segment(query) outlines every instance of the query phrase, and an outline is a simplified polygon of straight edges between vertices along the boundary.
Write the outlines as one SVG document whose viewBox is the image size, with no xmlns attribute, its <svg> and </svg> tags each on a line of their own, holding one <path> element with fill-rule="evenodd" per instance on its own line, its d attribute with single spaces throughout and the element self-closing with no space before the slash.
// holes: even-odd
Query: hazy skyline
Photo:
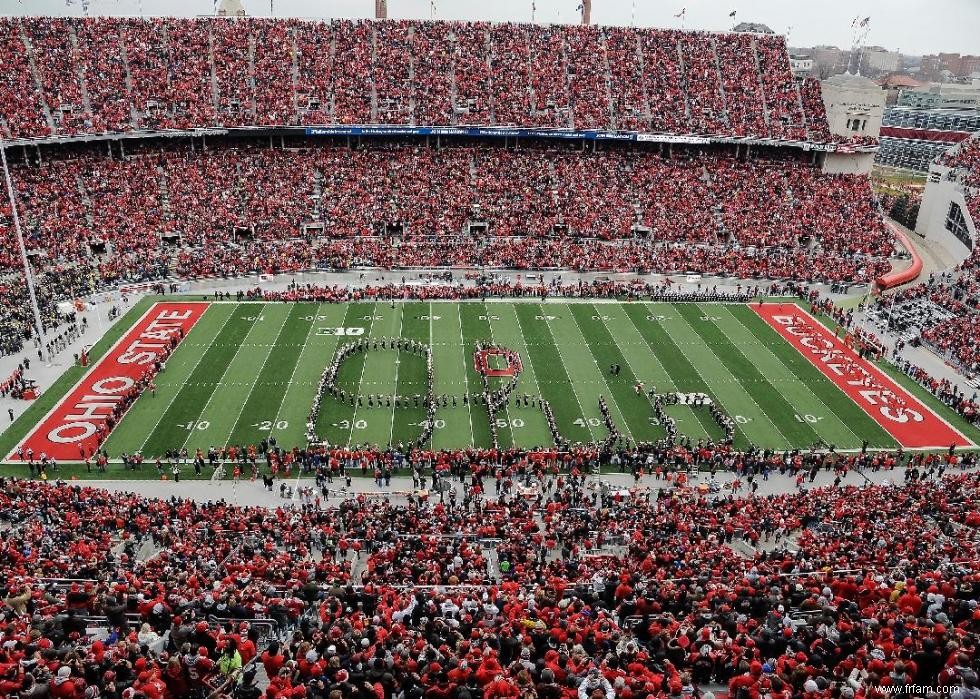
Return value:
<svg viewBox="0 0 980 699">
<path fill-rule="evenodd" d="M 980 55 L 980 0 L 934 0 L 927 4 L 912 0 L 896 0 L 856 3 L 851 0 L 823 0 L 811 3 L 762 0 L 593 0 L 592 21 L 596 24 L 650 26 L 713 30 L 726 30 L 739 21 L 765 23 L 778 33 L 786 34 L 792 46 L 834 45 L 848 49 L 856 38 L 852 24 L 855 17 L 870 17 L 870 29 L 862 44 L 877 45 L 915 55 L 945 52 Z M 490 5 L 434 0 L 436 19 L 508 21 L 531 21 L 532 4 L 536 6 L 535 22 L 577 22 L 579 0 L 498 0 Z M 374 0 L 334 0 L 312 4 L 309 0 L 241 0 L 248 14 L 259 16 L 306 17 L 373 17 Z M 214 0 L 89 0 L 88 15 L 158 15 L 189 16 L 214 13 Z M 83 15 L 81 0 L 0 0 L 0 14 Z M 426 19 L 433 15 L 431 0 L 387 0 L 390 18 Z M 734 21 L 728 16 L 733 10 L 738 12 Z M 675 16 L 686 10 L 682 19 Z"/>
</svg>

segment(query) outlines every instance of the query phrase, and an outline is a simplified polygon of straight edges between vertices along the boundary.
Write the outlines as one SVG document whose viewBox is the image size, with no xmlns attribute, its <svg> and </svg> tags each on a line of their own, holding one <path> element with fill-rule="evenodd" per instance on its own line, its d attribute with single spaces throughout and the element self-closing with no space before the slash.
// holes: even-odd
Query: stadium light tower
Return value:
<svg viewBox="0 0 980 699">
<path fill-rule="evenodd" d="M 387 0 L 375 0 L 375 19 L 387 19 Z"/>
<path fill-rule="evenodd" d="M 37 300 L 33 277 L 22 233 L 16 199 L 6 156 L 6 142 L 0 137 L 0 156 L 8 195 L 11 207 L 13 223 L 24 269 L 24 273 L 38 339 L 39 355 L 43 360 L 46 356 L 44 345 L 44 337 L 43 326 Z"/>
</svg>

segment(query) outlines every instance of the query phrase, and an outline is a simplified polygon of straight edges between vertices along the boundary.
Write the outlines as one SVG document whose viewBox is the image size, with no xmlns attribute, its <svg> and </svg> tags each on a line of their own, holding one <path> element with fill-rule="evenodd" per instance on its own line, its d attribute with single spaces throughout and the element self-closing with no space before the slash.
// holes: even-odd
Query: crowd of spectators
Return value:
<svg viewBox="0 0 980 699">
<path fill-rule="evenodd" d="M 582 476 L 574 456 L 460 452 L 393 463 L 434 488 L 415 492 L 404 505 L 357 495 L 327 506 L 331 485 L 367 455 L 339 452 L 307 463 L 319 487 L 297 504 L 276 509 L 153 499 L 60 483 L 4 479 L 0 492 L 5 536 L 0 544 L 0 563 L 6 584 L 0 633 L 0 690 L 6 696 L 103 697 L 307 697 L 375 699 L 633 698 L 774 696 L 831 699 L 882 697 L 898 688 L 915 697 L 943 691 L 956 699 L 971 699 L 976 693 L 980 624 L 976 502 L 980 494 L 980 476 L 958 472 L 956 456 L 769 454 L 717 463 L 749 479 L 805 476 L 810 470 L 894 470 L 893 486 L 832 487 L 768 496 L 715 495 L 684 485 L 616 492 Z M 626 454 L 622 468 L 646 467 L 646 459 Z M 259 664 L 267 679 L 256 687 Z"/>
<path fill-rule="evenodd" d="M 394 20 L 313 22 L 291 19 L 235 18 L 5 18 L 0 26 L 0 58 L 6 70 L 0 80 L 4 135 L 11 139 L 146 129 L 318 124 L 489 125 L 654 131 L 794 139 L 830 140 L 817 82 L 798 84 L 792 76 L 784 37 L 747 34 L 712 34 L 672 30 Z"/>
<path fill-rule="evenodd" d="M 957 269 L 939 274 L 933 274 L 929 280 L 898 292 L 893 299 L 895 305 L 891 312 L 900 314 L 925 300 L 946 312 L 921 328 L 921 339 L 927 343 L 937 352 L 957 365 L 970 375 L 976 375 L 980 370 L 980 317 L 977 312 L 980 307 L 980 252 L 974 251 Z"/>
<path fill-rule="evenodd" d="M 160 152 L 144 145 L 120 160 L 94 153 L 13 165 L 27 247 L 50 263 L 115 265 L 132 259 L 145 266 L 158 258 L 172 258 L 183 248 L 205 248 L 196 258 L 202 270 L 181 270 L 192 276 L 204 275 L 225 249 L 246 272 L 257 269 L 248 246 L 284 249 L 291 240 L 314 239 L 298 264 L 346 258 L 341 267 L 359 263 L 380 266 L 467 265 L 709 271 L 730 249 L 736 264 L 723 271 L 735 275 L 744 264 L 747 276 L 764 275 L 784 258 L 840 258 L 832 265 L 810 267 L 813 278 L 855 279 L 858 268 L 870 279 L 885 267 L 893 246 L 875 210 L 867 178 L 826 174 L 791 160 L 738 161 L 728 154 L 680 153 L 667 160 L 654 151 L 611 150 L 582 154 L 566 148 L 530 147 L 514 150 L 490 146 L 428 147 L 388 144 L 349 149 L 333 145 L 272 148 L 233 142 L 204 150 L 179 147 Z M 4 238 L 0 259 L 10 269 L 20 265 L 14 236 Z"/>
</svg>

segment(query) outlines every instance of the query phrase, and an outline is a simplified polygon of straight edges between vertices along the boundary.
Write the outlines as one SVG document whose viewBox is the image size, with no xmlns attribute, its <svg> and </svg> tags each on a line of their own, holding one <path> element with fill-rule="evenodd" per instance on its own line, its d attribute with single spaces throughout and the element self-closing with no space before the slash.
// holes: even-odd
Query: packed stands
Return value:
<svg viewBox="0 0 980 699">
<path fill-rule="evenodd" d="M 153 499 L 60 483 L 2 481 L 0 564 L 6 583 L 0 639 L 0 692 L 13 697 L 38 686 L 54 697 L 126 696 L 345 697 L 700 697 L 724 687 L 730 695 L 777 692 L 819 698 L 883 695 L 884 686 L 939 686 L 957 698 L 976 688 L 977 657 L 970 652 L 980 627 L 976 601 L 979 476 L 955 471 L 936 479 L 960 457 L 877 455 L 757 454 L 728 466 L 749 481 L 766 477 L 801 482 L 816 469 L 894 471 L 898 485 L 824 488 L 762 497 L 705 493 L 685 487 L 613 492 L 556 466 L 577 463 L 549 453 L 534 461 L 506 450 L 482 461 L 470 452 L 371 455 L 341 451 L 299 454 L 296 463 L 317 479 L 296 505 L 274 509 Z M 326 508 L 333 485 L 347 473 L 399 470 L 433 490 L 399 505 L 361 495 Z M 623 453 L 622 470 L 646 469 L 646 454 Z M 539 494 L 528 498 L 517 491 L 529 483 Z M 649 467 L 673 475 L 666 462 Z M 254 688 L 259 664 L 264 688 Z"/>
<path fill-rule="evenodd" d="M 770 35 L 688 32 L 674 30 L 390 20 L 311 22 L 288 19 L 232 18 L 30 18 L 4 18 L 0 24 L 0 57 L 5 68 L 0 85 L 3 136 L 16 139 L 153 129 L 347 124 L 482 125 L 630 130 L 800 140 L 829 140 L 817 83 L 797 84 L 792 77 L 784 38 Z"/>
<path fill-rule="evenodd" d="M 748 257 L 812 256 L 848 258 L 834 279 L 856 279 L 856 268 L 865 266 L 868 279 L 891 253 L 891 243 L 874 210 L 866 178 L 825 174 L 792 160 L 745 161 L 693 152 L 665 158 L 655 151 L 610 149 L 587 154 L 568 148 L 530 146 L 515 150 L 483 145 L 434 148 L 394 143 L 363 144 L 358 150 L 318 141 L 296 143 L 284 149 L 234 142 L 210 146 L 206 152 L 180 145 L 131 147 L 124 160 L 86 152 L 13 165 L 28 245 L 48 263 L 115 264 L 130 254 L 169 257 L 179 248 L 205 248 L 204 255 L 217 254 L 213 247 L 310 240 L 315 244 L 303 254 L 324 260 L 345 246 L 368 265 L 387 266 L 502 264 L 501 253 L 510 249 L 512 267 L 593 267 L 587 256 L 546 260 L 569 240 L 598 253 L 610 242 L 636 261 L 611 258 L 601 268 L 678 269 L 657 263 L 656 255 L 702 256 L 696 249 L 659 250 L 666 243 L 740 250 Z M 3 257 L 9 269 L 18 267 L 14 240 L 8 236 Z M 387 243 L 392 235 L 413 248 L 394 255 Z M 457 248 L 452 259 L 437 253 L 439 246 Z M 535 247 L 546 251 L 536 260 Z"/>
</svg>

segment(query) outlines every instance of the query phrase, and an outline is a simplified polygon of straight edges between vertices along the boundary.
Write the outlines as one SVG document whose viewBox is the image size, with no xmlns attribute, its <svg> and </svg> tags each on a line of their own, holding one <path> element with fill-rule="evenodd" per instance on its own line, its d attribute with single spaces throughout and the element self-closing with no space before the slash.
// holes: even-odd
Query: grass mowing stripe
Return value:
<svg viewBox="0 0 980 699">
<path fill-rule="evenodd" d="M 503 426 L 497 423 L 498 443 L 502 449 L 516 446 L 514 431 L 514 422 L 510 412 L 510 401 L 506 401 L 503 406 L 505 416 L 505 425 Z M 494 377 L 489 380 L 488 384 L 490 387 L 491 392 L 496 390 L 508 380 L 504 378 Z M 496 343 L 493 326 L 490 320 L 491 314 L 484 303 L 484 308 L 490 332 L 490 339 L 491 343 Z M 497 416 L 491 416 L 492 419 Z"/>
<path fill-rule="evenodd" d="M 693 331 L 720 362 L 720 366 L 727 370 L 764 414 L 788 444 L 795 446 L 809 446 L 818 441 L 819 437 L 812 427 L 804 421 L 795 419 L 795 410 L 761 373 L 753 362 L 746 357 L 724 334 L 717 326 L 711 316 L 698 306 L 683 305 L 677 308 Z"/>
<path fill-rule="evenodd" d="M 483 303 L 459 304 L 461 328 L 464 350 L 464 364 L 470 391 L 470 398 L 483 392 L 483 382 L 475 368 L 473 360 L 473 350 L 478 341 L 490 340 L 491 334 L 487 313 L 487 306 Z M 490 446 L 491 434 L 486 405 L 474 404 L 471 399 L 470 405 L 474 436 L 474 444 L 484 447 Z"/>
<path fill-rule="evenodd" d="M 649 398 L 635 390 L 637 380 L 628 361 L 624 356 L 607 326 L 613 319 L 597 306 L 585 303 L 572 305 L 572 314 L 601 375 L 620 410 L 634 440 L 645 441 L 655 441 L 666 437 L 666 431 L 658 425 L 652 424 L 653 411 Z M 607 371 L 606 364 L 620 364 L 621 370 L 619 374 L 614 376 Z M 602 361 L 600 366 L 600 352 Z"/>
<path fill-rule="evenodd" d="M 14 450 L 19 442 L 27 436 L 65 395 L 76 385 L 89 368 L 74 364 L 69 367 L 26 408 L 0 435 L 0 458 L 4 458 Z M 93 365 L 143 316 L 153 303 L 157 302 L 162 297 L 152 296 L 141 299 L 109 328 L 100 340 L 96 342 L 89 352 L 89 366 Z"/>
<path fill-rule="evenodd" d="M 254 445 L 269 435 L 274 425 L 276 417 L 301 353 L 303 343 L 310 330 L 310 323 L 303 318 L 312 314 L 315 304 L 291 304 L 289 313 L 280 330 L 274 345 L 269 351 L 253 385 L 225 442 L 239 446 Z"/>
<path fill-rule="evenodd" d="M 863 439 L 867 439 L 871 447 L 894 447 L 897 443 L 882 427 L 832 382 L 827 378 L 769 325 L 747 306 L 727 307 L 729 313 L 749 332 L 753 335 L 797 377 L 847 428 L 851 435 L 853 444 L 837 443 L 839 447 L 860 447 Z"/>
<path fill-rule="evenodd" d="M 677 309 L 670 305 L 642 304 L 644 305 L 623 305 L 622 308 L 655 357 L 671 378 L 676 391 L 705 393 L 710 395 L 730 414 L 738 414 L 726 406 L 725 397 L 712 390 L 699 371 L 675 342 L 671 334 L 666 331 L 664 323 L 672 322 L 677 325 Z M 704 410 L 691 410 L 706 435 L 719 435 L 718 426 Z M 736 427 L 736 446 L 741 447 L 747 446 L 748 440 L 740 427 Z M 658 386 L 658 392 L 664 391 Z"/>
<path fill-rule="evenodd" d="M 546 317 L 546 321 L 552 333 L 556 346 L 566 365 L 566 370 L 572 380 L 574 387 L 591 383 L 597 388 L 591 396 L 586 393 L 585 404 L 588 404 L 590 398 L 598 405 L 598 399 L 602 394 L 605 399 L 612 419 L 624 437 L 634 442 L 637 440 L 632 434 L 629 424 L 616 398 L 615 393 L 603 394 L 603 390 L 608 388 L 603 371 L 589 348 L 589 341 L 582 332 L 574 316 L 576 309 L 584 308 L 582 303 L 562 304 L 560 311 L 551 311 L 559 315 Z M 587 309 L 587 313 L 591 318 L 591 311 Z"/>
<path fill-rule="evenodd" d="M 522 360 L 523 370 L 518 384 L 515 388 L 514 397 L 541 396 L 541 388 L 538 381 L 533 362 L 528 351 L 513 303 L 495 303 L 488 307 L 488 319 L 493 328 L 494 336 L 505 346 L 518 353 Z M 517 436 L 518 445 L 523 447 L 552 446 L 554 442 L 543 411 L 539 405 L 523 406 L 523 399 L 520 405 L 515 405 L 512 400 L 510 411 L 513 415 L 522 420 L 524 425 Z"/>
<path fill-rule="evenodd" d="M 333 350 L 339 338 L 336 334 L 321 334 L 320 329 L 331 329 L 343 326 L 343 320 L 348 306 L 335 304 L 314 304 L 309 318 L 309 327 L 305 341 L 293 367 L 293 371 L 271 426 L 270 436 L 274 436 L 280 445 L 301 445 L 306 443 L 306 423 L 320 376 L 333 357 Z M 331 349 L 321 353 L 315 349 Z"/>
<path fill-rule="evenodd" d="M 149 437 L 154 432 L 163 416 L 176 399 L 185 383 L 206 354 L 205 346 L 219 335 L 229 321 L 234 310 L 233 306 L 216 307 L 211 305 L 190 331 L 185 339 L 166 362 L 167 368 L 156 376 L 157 396 L 147 391 L 138 398 L 111 434 L 105 446 L 112 453 L 141 451 Z M 189 340 L 194 340 L 194 344 L 184 344 Z"/>
<path fill-rule="evenodd" d="M 189 428 L 193 430 L 201 411 L 201 407 L 219 387 L 214 382 L 216 377 L 221 376 L 254 324 L 242 318 L 241 305 L 236 305 L 220 333 L 222 344 L 208 348 L 187 382 L 181 389 L 173 402 L 162 415 L 154 428 L 148 435 L 141 451 L 147 456 L 158 456 L 164 454 L 168 449 L 179 448 L 186 440 Z"/>
<path fill-rule="evenodd" d="M 333 445 L 350 445 L 354 408 L 348 402 L 343 402 L 329 394 L 325 394 L 322 399 L 320 410 L 315 428 L 318 436 Z M 358 352 L 352 355 L 340 365 L 336 379 L 337 386 L 347 391 L 356 393 L 360 389 L 366 353 Z M 343 327 L 365 327 L 365 336 L 370 337 L 374 327 L 375 303 L 352 303 L 348 307 Z M 331 362 L 337 347 L 351 339 L 338 337 L 333 354 L 327 359 L 327 363 Z"/>
<path fill-rule="evenodd" d="M 424 399 L 427 387 L 426 362 L 424 357 L 409 351 L 399 352 L 397 394 L 411 398 L 418 394 L 422 399 L 417 409 L 412 402 L 410 407 L 393 408 L 392 423 L 392 442 L 397 443 L 409 444 L 418 438 L 422 430 L 421 424 L 426 418 Z M 421 303 L 403 304 L 401 338 L 428 343 L 434 316 L 429 304 Z M 439 323 L 445 320 L 440 316 Z M 451 407 L 443 410 L 450 411 Z"/>
<path fill-rule="evenodd" d="M 571 442 L 601 441 L 605 431 L 597 403 L 590 412 L 583 405 L 566 371 L 564 363 L 556 346 L 546 320 L 541 319 L 545 314 L 540 304 L 521 304 L 514 305 L 529 356 L 533 362 L 543 397 L 549 401 L 560 433 Z M 590 419 L 598 421 L 596 425 L 590 424 Z M 575 397 L 574 403 L 569 397 Z"/>
<path fill-rule="evenodd" d="M 429 343 L 432 348 L 435 384 L 434 389 L 436 393 L 449 393 L 458 394 L 459 410 L 451 410 L 438 417 L 443 423 L 437 422 L 433 431 L 432 448 L 451 448 L 474 443 L 472 404 L 460 402 L 463 395 L 472 393 L 466 368 L 467 362 L 473 363 L 471 353 L 467 352 L 462 333 L 461 304 L 441 304 L 437 306 L 429 302 L 429 315 L 435 314 L 437 308 L 446 315 L 447 322 L 438 326 L 431 322 L 429 328 Z"/>
<path fill-rule="evenodd" d="M 396 392 L 397 354 L 395 350 L 382 350 L 366 352 L 361 382 L 354 389 L 356 393 L 376 393 L 385 397 L 393 403 L 393 397 Z M 384 409 L 378 407 L 371 409 L 367 400 L 363 406 L 355 405 L 351 428 L 351 440 L 355 439 L 354 431 L 362 431 L 357 437 L 358 442 L 363 441 L 383 448 L 387 445 L 391 437 L 392 408 Z M 396 338 L 405 304 L 375 304 L 375 319 L 372 325 L 372 337 Z"/>
<path fill-rule="evenodd" d="M 222 447 L 231 445 L 228 441 L 255 385 L 258 375 L 268 358 L 275 343 L 279 338 L 291 311 L 291 306 L 275 304 L 264 304 L 252 315 L 242 316 L 252 320 L 253 325 L 245 339 L 225 369 L 221 379 L 221 386 L 215 389 L 204 405 L 197 419 L 197 428 L 188 432 L 184 445 L 190 452 L 197 448 L 205 449 L 210 446 Z M 240 313 L 253 313 L 247 305 Z"/>
<path fill-rule="evenodd" d="M 762 342 L 738 321 L 729 311 L 727 306 L 712 305 L 709 312 L 718 331 L 735 346 L 742 348 L 751 348 L 752 361 L 762 376 L 784 397 L 795 412 L 795 416 L 799 416 L 808 423 L 820 439 L 828 444 L 856 446 L 861 441 L 832 410 L 772 352 L 767 343 Z M 702 312 L 709 313 L 705 307 Z"/>
<path fill-rule="evenodd" d="M 618 348 L 634 380 L 644 383 L 648 390 L 655 387 L 659 392 L 672 392 L 678 390 L 670 375 L 640 333 L 632 319 L 627 315 L 623 303 L 616 304 L 603 304 L 601 307 L 615 325 Z M 703 437 L 715 441 L 723 436 L 721 430 L 715 425 L 715 432 L 705 432 L 706 428 L 697 417 L 693 408 L 679 404 L 671 406 L 665 408 L 676 423 L 679 434 L 688 436 L 695 441 Z"/>
</svg>

